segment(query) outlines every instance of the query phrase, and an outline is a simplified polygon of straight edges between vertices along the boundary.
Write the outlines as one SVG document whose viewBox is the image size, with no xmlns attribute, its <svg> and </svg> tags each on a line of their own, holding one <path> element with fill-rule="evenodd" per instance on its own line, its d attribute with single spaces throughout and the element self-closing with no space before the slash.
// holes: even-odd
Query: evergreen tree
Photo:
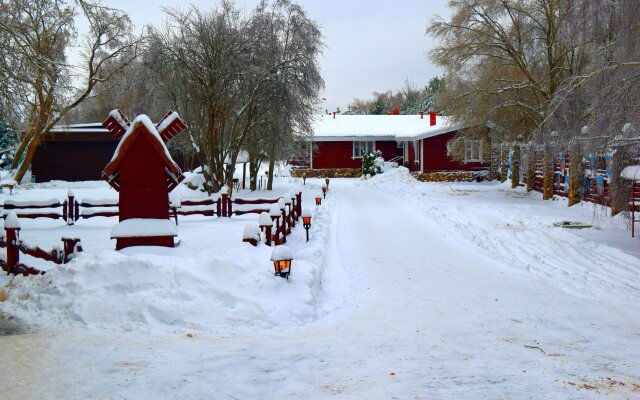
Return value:
<svg viewBox="0 0 640 400">
<path fill-rule="evenodd" d="M 0 168 L 5 168 L 11 161 L 15 152 L 15 148 L 17 143 L 17 137 L 14 130 L 12 128 L 8 123 L 4 121 L 0 121 Z"/>
</svg>

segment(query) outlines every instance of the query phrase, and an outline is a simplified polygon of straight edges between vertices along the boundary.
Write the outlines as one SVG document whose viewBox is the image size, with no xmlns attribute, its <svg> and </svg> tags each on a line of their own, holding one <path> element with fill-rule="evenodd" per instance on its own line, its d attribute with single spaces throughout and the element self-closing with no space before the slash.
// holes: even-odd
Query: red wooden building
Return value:
<svg viewBox="0 0 640 400">
<path fill-rule="evenodd" d="M 362 163 L 362 154 L 379 150 L 386 161 L 395 161 L 413 171 L 422 172 L 449 171 L 465 171 L 482 170 L 489 167 L 489 155 L 482 155 L 482 144 L 480 140 L 470 140 L 465 143 L 465 154 L 468 158 L 463 162 L 456 162 L 447 155 L 447 145 L 461 127 L 451 124 L 447 118 L 430 113 L 426 115 L 324 115 L 316 122 L 314 129 L 314 146 L 310 144 L 310 168 L 315 169 L 338 168 L 360 168 Z"/>
<path fill-rule="evenodd" d="M 117 239 L 116 250 L 131 246 L 147 245 L 173 247 L 177 230 L 174 223 L 169 218 L 169 194 L 184 178 L 179 167 L 171 157 L 165 143 L 186 127 L 176 113 L 169 113 L 156 128 L 146 115 L 140 115 L 130 124 L 118 110 L 114 110 L 103 124 L 114 136 L 120 140 L 111 160 L 104 169 L 102 176 L 119 194 L 119 224 L 113 229 L 111 237 Z"/>
<path fill-rule="evenodd" d="M 54 127 L 35 152 L 32 164 L 32 174 L 37 182 L 44 182 L 53 180 L 76 181 L 99 180 L 104 167 L 110 160 L 118 144 L 118 139 L 99 123 L 85 124 L 61 125 Z"/>
</svg>

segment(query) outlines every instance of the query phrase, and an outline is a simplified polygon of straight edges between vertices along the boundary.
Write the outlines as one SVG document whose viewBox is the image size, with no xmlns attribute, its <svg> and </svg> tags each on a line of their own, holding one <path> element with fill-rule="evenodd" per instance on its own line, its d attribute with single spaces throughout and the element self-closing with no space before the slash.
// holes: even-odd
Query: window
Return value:
<svg viewBox="0 0 640 400">
<path fill-rule="evenodd" d="M 374 152 L 375 150 L 375 142 L 371 141 L 354 141 L 353 144 L 353 158 L 362 158 L 362 156 L 366 153 Z"/>
<path fill-rule="evenodd" d="M 464 142 L 465 146 L 465 162 L 482 162 L 482 140 L 467 140 Z"/>
</svg>

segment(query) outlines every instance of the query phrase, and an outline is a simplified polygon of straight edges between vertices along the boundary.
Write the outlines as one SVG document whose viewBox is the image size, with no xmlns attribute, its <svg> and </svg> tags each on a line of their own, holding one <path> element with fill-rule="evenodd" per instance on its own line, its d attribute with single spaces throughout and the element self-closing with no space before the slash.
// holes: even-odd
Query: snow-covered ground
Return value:
<svg viewBox="0 0 640 400">
<path fill-rule="evenodd" d="M 240 243 L 245 224 L 257 221 L 257 215 L 222 219 L 194 216 L 180 219 L 180 246 L 174 249 L 141 248 L 115 252 L 109 234 L 117 218 L 94 218 L 69 227 L 48 220 L 23 221 L 21 238 L 45 248 L 58 244 L 61 235 L 71 233 L 81 238 L 86 253 L 66 266 L 50 267 L 46 276 L 4 281 L 8 299 L 0 304 L 0 328 L 11 335 L 0 336 L 0 398 L 192 399 L 341 398 L 353 399 L 512 398 L 584 399 L 589 398 L 640 398 L 640 239 L 632 239 L 622 218 L 609 219 L 603 210 L 588 204 L 568 208 L 562 200 L 543 202 L 538 195 L 494 183 L 418 183 L 401 167 L 369 180 L 332 179 L 328 195 L 321 208 L 311 205 L 323 181 L 309 178 L 304 188 L 297 179 L 279 178 L 273 196 L 292 189 L 303 189 L 304 206 L 315 211 L 308 244 L 300 222 L 287 244 L 295 256 L 289 281 L 274 276 L 268 247 Z M 115 193 L 101 182 L 59 183 L 18 190 L 13 199 L 62 198 L 71 186 L 79 198 L 115 198 Z M 570 230 L 553 227 L 553 221 L 576 220 L 595 224 L 591 230 Z M 175 196 L 192 199 L 197 193 L 181 186 Z M 28 264 L 43 268 L 46 264 L 24 257 Z"/>
</svg>

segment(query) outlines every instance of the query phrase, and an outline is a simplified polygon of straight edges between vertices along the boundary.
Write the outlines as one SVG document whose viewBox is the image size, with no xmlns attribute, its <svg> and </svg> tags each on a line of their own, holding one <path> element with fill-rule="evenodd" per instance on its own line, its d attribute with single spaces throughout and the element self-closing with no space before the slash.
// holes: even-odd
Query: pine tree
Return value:
<svg viewBox="0 0 640 400">
<path fill-rule="evenodd" d="M 0 168 L 3 168 L 8 165 L 11 161 L 15 152 L 15 147 L 17 143 L 17 138 L 15 133 L 11 126 L 6 122 L 0 120 Z"/>
</svg>

